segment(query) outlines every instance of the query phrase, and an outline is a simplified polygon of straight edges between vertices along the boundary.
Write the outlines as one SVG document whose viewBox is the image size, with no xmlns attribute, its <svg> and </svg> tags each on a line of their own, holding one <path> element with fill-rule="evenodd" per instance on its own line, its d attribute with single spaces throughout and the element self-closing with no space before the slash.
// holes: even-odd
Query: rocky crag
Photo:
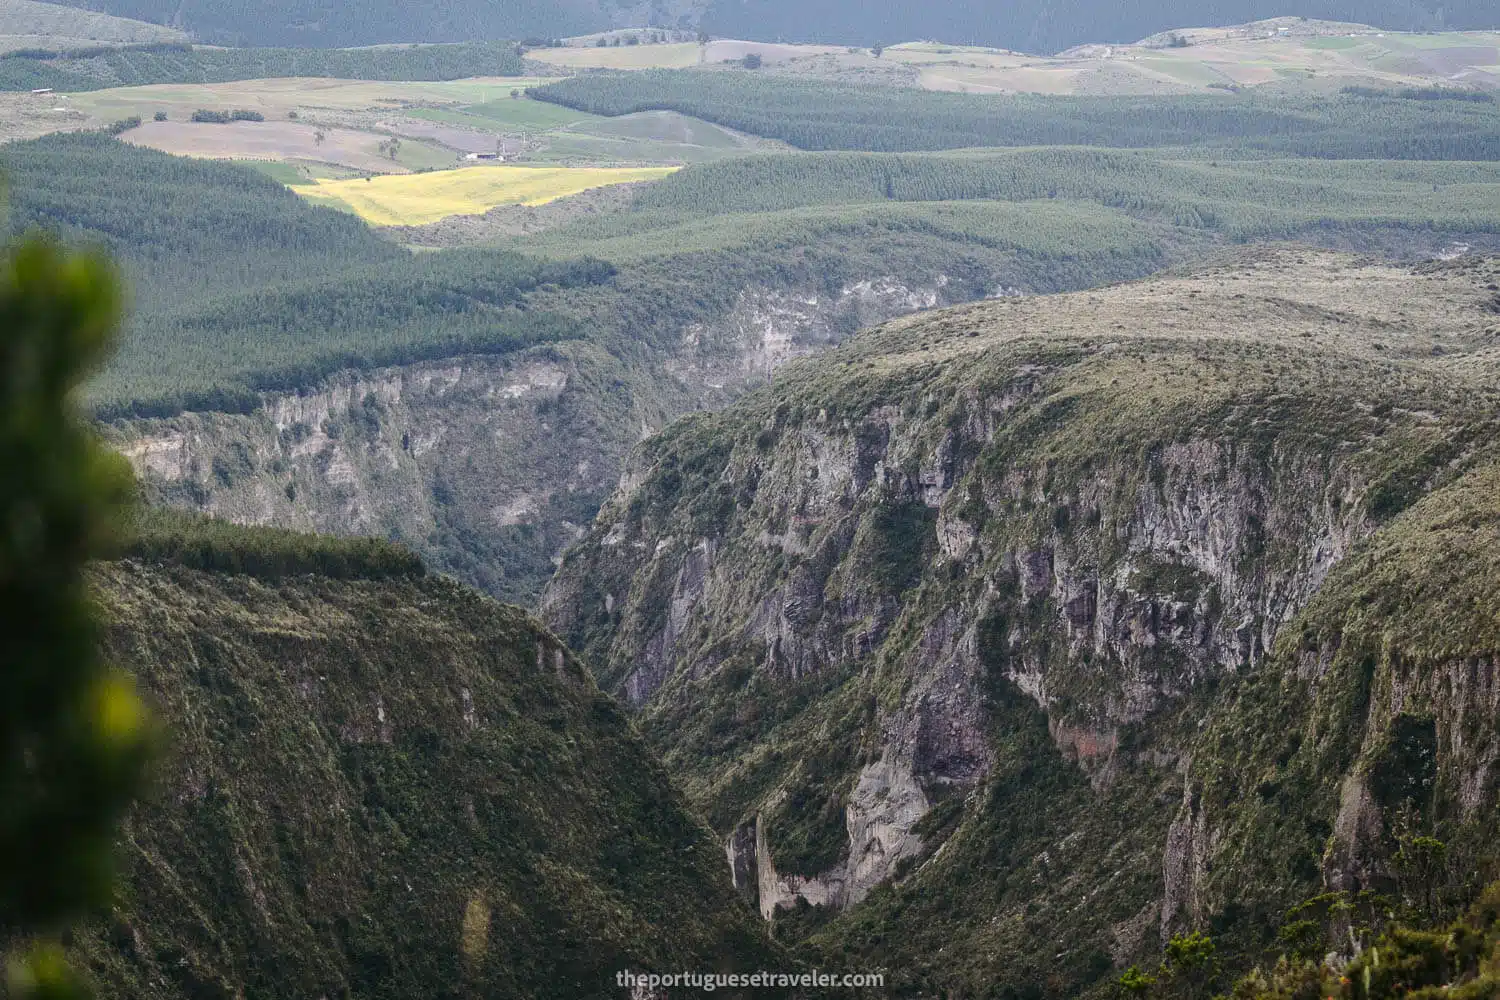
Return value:
<svg viewBox="0 0 1500 1000">
<path fill-rule="evenodd" d="M 1432 833 L 1453 845 L 1452 891 L 1460 895 L 1496 866 L 1496 656 L 1500 651 L 1493 438 L 1499 415 L 1500 263 L 1471 259 L 1402 268 L 1320 250 L 1245 251 L 1198 270 L 1059 298 L 998 300 L 895 321 L 794 366 L 726 410 L 683 419 L 636 449 L 614 497 L 563 563 L 544 598 L 544 616 L 639 713 L 642 730 L 719 834 L 735 883 L 778 928 L 817 953 L 887 964 L 901 992 L 961 996 L 1071 996 L 1105 987 L 1126 963 L 1152 960 L 1171 933 L 1204 928 L 1241 964 L 1260 954 L 1287 907 L 1326 888 L 1401 887 L 1395 857 L 1403 836 Z"/>
<path fill-rule="evenodd" d="M 151 500 L 249 524 L 272 524 L 339 534 L 378 534 L 410 544 L 439 569 L 505 599 L 533 605 L 563 548 L 582 532 L 611 490 L 630 448 L 683 413 L 721 406 L 749 388 L 763 384 L 787 361 L 828 347 L 854 331 L 906 313 L 981 297 L 1080 286 L 1091 278 L 1076 266 L 1012 260 L 1013 255 L 991 253 L 981 266 L 965 248 L 924 249 L 928 262 L 897 278 L 877 247 L 867 260 L 779 262 L 780 274 L 745 274 L 737 263 L 697 257 L 667 284 L 654 270 L 626 270 L 604 287 L 581 293 L 538 294 L 529 308 L 577 316 L 585 336 L 502 356 L 474 356 L 340 375 L 292 393 L 267 393 L 252 413 L 197 412 L 164 419 L 119 420 L 104 427 L 113 444 L 131 460 Z M 1135 274 L 1157 266 L 1155 259 L 1124 265 Z"/>
</svg>

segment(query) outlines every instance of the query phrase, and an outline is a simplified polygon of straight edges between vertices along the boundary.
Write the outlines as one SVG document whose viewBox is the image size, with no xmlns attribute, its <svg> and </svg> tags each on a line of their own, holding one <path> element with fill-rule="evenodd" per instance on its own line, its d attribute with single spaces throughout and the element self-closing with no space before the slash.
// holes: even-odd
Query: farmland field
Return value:
<svg viewBox="0 0 1500 1000">
<path fill-rule="evenodd" d="M 317 182 L 316 186 L 300 186 L 297 191 L 315 202 L 343 204 L 370 223 L 385 226 L 425 225 L 454 215 L 476 215 L 507 204 L 538 205 L 595 188 L 618 184 L 659 179 L 673 172 L 671 167 L 626 168 L 558 168 L 515 166 L 480 166 L 412 175 Z"/>
<path fill-rule="evenodd" d="M 448 166 L 456 162 L 456 155 L 447 149 L 408 140 L 401 143 L 395 158 L 379 150 L 384 138 L 376 134 L 346 129 L 321 129 L 314 125 L 288 121 L 240 122 L 229 124 L 209 124 L 149 121 L 121 137 L 127 142 L 177 155 L 216 159 L 292 160 L 297 159 L 323 161 L 374 173 L 395 173 Z"/>
<path fill-rule="evenodd" d="M 595 116 L 531 100 L 506 99 L 500 100 L 487 100 L 457 109 L 447 108 L 419 108 L 410 112 L 413 116 L 433 121 L 508 132 L 542 131 L 591 119 Z"/>
<path fill-rule="evenodd" d="M 79 110 L 106 121 L 135 116 L 150 118 L 157 110 L 182 119 L 198 108 L 244 108 L 258 111 L 270 118 L 285 118 L 289 112 L 356 110 L 380 107 L 391 109 L 410 104 L 471 103 L 507 100 L 511 91 L 550 83 L 552 79 L 524 78 L 478 78 L 454 81 L 385 82 L 318 78 L 271 78 L 212 84 L 165 84 L 115 88 L 71 95 L 68 101 Z"/>
<path fill-rule="evenodd" d="M 627 70 L 661 68 L 688 68 L 700 65 L 717 65 L 740 60 L 752 53 L 759 55 L 765 64 L 847 53 L 844 46 L 783 44 L 718 38 L 704 45 L 693 42 L 681 42 L 600 47 L 591 45 L 541 50 L 531 53 L 531 58 L 543 64 L 574 70 L 585 69 L 608 69 Z"/>
<path fill-rule="evenodd" d="M 754 52 L 770 72 L 973 93 L 1112 94 L 1182 93 L 1269 84 L 1304 91 L 1327 92 L 1349 84 L 1397 86 L 1447 85 L 1500 88 L 1500 36 L 1492 32 L 1451 32 L 1426 35 L 1380 31 L 1362 25 L 1280 19 L 1229 28 L 1187 29 L 1179 33 L 1190 44 L 1173 48 L 1164 37 L 1133 44 L 1084 46 L 1050 57 L 993 49 L 919 42 L 888 46 L 878 59 L 867 49 L 718 40 L 701 47 L 693 42 L 601 47 L 589 46 L 533 51 L 531 59 L 567 70 L 627 70 L 721 68 Z"/>
</svg>

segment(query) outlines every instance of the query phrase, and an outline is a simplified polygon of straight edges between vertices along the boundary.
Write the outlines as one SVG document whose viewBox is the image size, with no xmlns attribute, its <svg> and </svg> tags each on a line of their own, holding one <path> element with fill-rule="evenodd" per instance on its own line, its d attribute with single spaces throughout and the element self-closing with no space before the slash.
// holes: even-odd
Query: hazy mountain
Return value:
<svg viewBox="0 0 1500 1000">
<path fill-rule="evenodd" d="M 1106 0 L 1021 0 L 1012 4 L 947 2 L 935 4 L 912 0 L 879 0 L 867 4 L 842 0 L 713 0 L 703 17 L 704 26 L 715 34 L 733 37 L 870 44 L 929 38 L 951 42 L 999 46 L 1026 51 L 1053 52 L 1086 42 L 1130 42 L 1170 28 L 1232 24 L 1285 15 L 1375 24 L 1392 29 L 1421 30 L 1440 26 L 1474 28 L 1500 24 L 1494 5 L 1468 0 L 1444 5 L 1428 0 L 1211 0 L 1190 5 L 1172 0 L 1133 0 L 1123 3 Z"/>
<path fill-rule="evenodd" d="M 626 0 L 530 0 L 501 4 L 483 0 L 458 0 L 444 4 L 408 4 L 387 0 L 100 0 L 62 0 L 68 4 L 182 28 L 209 42 L 252 45 L 360 45 L 407 41 L 455 41 L 468 39 L 566 35 L 625 25 L 702 26 L 716 35 L 764 40 L 815 41 L 868 44 L 926 38 L 1049 52 L 1090 41 L 1131 41 L 1174 27 L 1230 24 L 1287 14 L 1376 24 L 1390 29 L 1471 28 L 1500 26 L 1500 13 L 1486 0 L 1340 0 L 1212 0 L 1192 5 L 1170 0 L 1022 0 L 1013 4 L 951 0 L 936 4 L 912 0 L 653 0 L 649 3 Z"/>
</svg>

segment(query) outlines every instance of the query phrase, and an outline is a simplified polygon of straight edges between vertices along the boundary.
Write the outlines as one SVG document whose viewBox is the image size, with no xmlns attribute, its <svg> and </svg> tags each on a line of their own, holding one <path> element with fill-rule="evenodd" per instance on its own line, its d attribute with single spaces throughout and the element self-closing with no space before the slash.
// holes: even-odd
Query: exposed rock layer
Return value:
<svg viewBox="0 0 1500 1000">
<path fill-rule="evenodd" d="M 986 303 L 898 321 L 777 374 L 775 384 L 723 412 L 682 421 L 636 450 L 616 495 L 565 561 L 545 596 L 544 613 L 611 686 L 640 707 L 643 728 L 723 837 L 737 884 L 755 888 L 763 914 L 803 912 L 797 902 L 850 911 L 814 940 L 883 959 L 911 958 L 907 980 L 969 994 L 985 982 L 1037 983 L 1062 996 L 1152 952 L 1171 932 L 1212 922 L 1248 948 L 1286 905 L 1329 884 L 1374 885 L 1397 836 L 1395 804 L 1374 802 L 1370 769 L 1429 766 L 1413 788 L 1438 790 L 1455 842 L 1494 832 L 1492 636 L 1402 674 L 1411 653 L 1384 649 L 1361 670 L 1375 678 L 1368 702 L 1340 708 L 1349 686 L 1321 682 L 1350 624 L 1316 599 L 1350 585 L 1338 568 L 1465 483 L 1463 470 L 1484 467 L 1493 423 L 1498 266 L 1474 261 L 1400 269 L 1342 255 L 1292 250 L 1245 253 L 1219 267 L 1055 299 Z M 1298 653 L 1321 607 L 1322 654 Z M 1267 767 L 1297 774 L 1248 789 L 1245 782 Z M 1355 733 L 1330 750 L 1329 728 Z M 970 957 L 945 967 L 945 946 Z"/>
</svg>

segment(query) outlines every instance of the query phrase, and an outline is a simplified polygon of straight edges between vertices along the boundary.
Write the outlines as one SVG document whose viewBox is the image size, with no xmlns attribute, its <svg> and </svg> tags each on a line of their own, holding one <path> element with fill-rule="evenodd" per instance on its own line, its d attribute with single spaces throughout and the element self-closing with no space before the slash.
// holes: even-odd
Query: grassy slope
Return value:
<svg viewBox="0 0 1500 1000">
<path fill-rule="evenodd" d="M 1284 909 L 1319 889 L 1322 842 L 1335 827 L 1340 782 L 1359 769 L 1366 735 L 1373 763 L 1393 712 L 1350 712 L 1345 685 L 1299 685 L 1297 641 L 1308 624 L 1356 613 L 1410 678 L 1496 654 L 1488 471 L 1447 488 L 1463 468 L 1493 460 L 1475 452 L 1500 416 L 1490 377 L 1494 269 L 1395 275 L 1349 261 L 1288 253 L 1187 277 L 1040 302 L 988 304 L 895 323 L 778 375 L 778 385 L 717 414 L 682 422 L 641 449 L 631 477 L 560 571 L 548 601 L 550 620 L 620 688 L 649 667 L 670 607 L 677 655 L 643 712 L 642 728 L 722 836 L 759 810 L 780 873 L 818 874 L 848 850 L 843 815 L 859 769 L 910 744 L 892 741 L 913 712 L 933 716 L 909 738 L 955 767 L 943 746 L 949 691 L 973 685 L 988 774 L 972 787 L 941 768 L 923 778 L 932 810 L 913 874 L 833 922 L 817 910 L 787 913 L 783 934 L 809 934 L 815 954 L 887 963 L 901 994 L 1067 996 L 1106 986 L 1116 962 L 1153 961 L 1160 929 L 1196 924 L 1222 936 L 1229 968 L 1272 939 Z M 1223 606 L 1266 587 L 1261 615 L 1290 614 L 1308 564 L 1302 521 L 1327 516 L 1366 531 L 1437 489 L 1376 537 L 1327 585 L 1335 614 L 1320 600 L 1282 628 L 1276 653 L 1228 670 L 1203 659 L 1241 625 Z M 1457 844 L 1495 836 L 1492 780 L 1467 818 L 1457 809 L 1463 777 L 1498 738 L 1480 689 L 1422 696 L 1445 714 L 1439 768 L 1438 833 Z M 1206 870 L 1162 917 L 1168 828 L 1204 811 Z M 703 539 L 712 558 L 701 602 L 678 596 L 680 565 Z M 1060 575 L 1039 585 L 1018 579 L 1038 551 Z M 1098 587 L 1098 623 L 1079 622 L 1074 595 Z M 1301 776 L 1256 796 L 1254 784 L 1281 764 Z M 1384 840 L 1358 848 L 1378 873 L 1392 846 Z M 942 513 L 906 523 L 936 484 Z M 1076 733 L 1109 748 L 1076 766 Z M 1283 744 L 1301 730 L 1305 757 L 1286 765 Z M 1202 515 L 1226 529 L 1222 543 L 1191 528 Z M 1238 672 L 1273 695 L 1240 699 Z M 767 625 L 767 600 L 794 624 Z M 1175 761 L 1192 762 L 1187 791 Z M 1044 685 L 1041 704 L 1020 685 Z M 1471 613 L 1485 626 L 1457 631 Z"/>
<path fill-rule="evenodd" d="M 157 24 L 148 23 L 36 0 L 3 0 L 0 4 L 0 36 L 27 36 L 26 45 L 47 44 L 53 39 L 64 39 L 68 46 L 105 43 L 128 44 L 159 42 L 186 42 L 188 37 L 183 32 Z"/>
<path fill-rule="evenodd" d="M 464 995 L 571 998 L 613 996 L 619 968 L 757 966 L 771 957 L 751 917 L 725 886 L 720 852 L 676 796 L 617 708 L 534 619 L 441 580 L 287 578 L 279 581 L 128 563 L 101 567 L 94 573 L 111 658 L 135 674 L 172 734 L 157 793 L 131 816 L 123 841 L 126 887 L 115 910 L 86 929 L 75 943 L 107 995 L 119 997 Z M 227 544 L 262 546 L 258 534 L 242 532 Z"/>
</svg>

